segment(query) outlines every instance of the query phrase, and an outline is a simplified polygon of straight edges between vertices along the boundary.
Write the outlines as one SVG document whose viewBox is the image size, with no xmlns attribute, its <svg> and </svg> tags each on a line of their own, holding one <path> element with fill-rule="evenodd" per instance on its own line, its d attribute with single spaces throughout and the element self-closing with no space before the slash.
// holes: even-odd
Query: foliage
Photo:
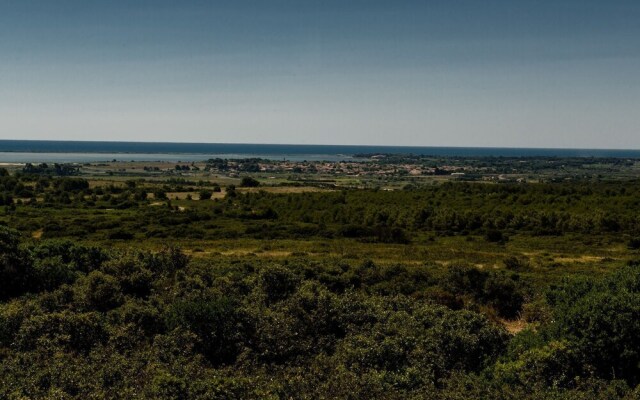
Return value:
<svg viewBox="0 0 640 400">
<path fill-rule="evenodd" d="M 261 183 L 257 180 L 253 178 L 249 177 L 243 177 L 240 184 L 241 187 L 258 187 L 260 184 Z"/>
<path fill-rule="evenodd" d="M 5 294 L 5 302 L 0 305 L 1 396 L 12 396 L 88 398 L 116 392 L 126 397 L 138 390 L 153 398 L 266 397 L 324 398 L 329 397 L 372 396 L 380 398 L 509 398 L 506 393 L 525 398 L 562 398 L 566 395 L 624 397 L 637 383 L 640 350 L 635 339 L 640 333 L 640 271 L 631 266 L 608 278 L 570 281 L 550 289 L 547 300 L 554 313 L 553 319 L 542 320 L 540 328 L 511 337 L 501 326 L 476 310 L 476 305 L 494 307 L 502 314 L 511 315 L 520 306 L 526 289 L 516 277 L 466 266 L 453 266 L 439 278 L 414 267 L 379 266 L 371 262 L 356 264 L 307 263 L 303 258 L 291 263 L 242 262 L 189 263 L 189 259 L 174 247 L 157 252 L 103 250 L 87 252 L 68 242 L 46 241 L 34 246 L 24 246 L 16 233 L 5 229 L 3 233 L 3 263 L 24 262 L 39 284 Z M 445 291 L 468 302 L 462 310 L 434 304 L 436 290 Z"/>
<path fill-rule="evenodd" d="M 575 182 L 524 184 L 478 184 L 459 182 L 434 185 L 413 185 L 405 190 L 338 190 L 298 193 L 276 193 L 223 182 L 227 193 L 210 201 L 182 200 L 191 193 L 209 199 L 220 185 L 179 179 L 153 182 L 124 178 L 109 185 L 32 168 L 12 174 L 0 168 L 0 235 L 0 398 L 223 398 L 540 399 L 636 398 L 640 392 L 640 274 L 635 243 L 640 231 L 638 182 Z M 259 161 L 210 160 L 208 169 L 259 173 Z M 579 249 L 594 247 L 596 256 L 582 258 Z M 167 243 L 186 245 L 189 252 L 163 246 Z M 179 166 L 179 171 L 193 172 L 194 166 Z M 506 168 L 498 159 L 491 168 Z"/>
</svg>

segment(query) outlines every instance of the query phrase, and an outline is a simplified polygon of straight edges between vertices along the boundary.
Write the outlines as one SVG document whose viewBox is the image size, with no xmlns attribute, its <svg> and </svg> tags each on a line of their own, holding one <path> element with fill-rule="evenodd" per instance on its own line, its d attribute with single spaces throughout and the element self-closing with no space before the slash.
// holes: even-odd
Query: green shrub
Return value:
<svg viewBox="0 0 640 400">
<path fill-rule="evenodd" d="M 260 182 L 253 178 L 249 177 L 243 177 L 240 184 L 241 187 L 256 187 L 260 186 Z"/>
<path fill-rule="evenodd" d="M 530 387 L 542 384 L 547 387 L 561 387 L 568 388 L 575 384 L 577 378 L 585 374 L 584 367 L 581 361 L 581 356 L 578 349 L 570 343 L 563 341 L 559 342 L 551 342 L 544 346 L 531 349 L 524 352 L 514 361 L 503 363 L 497 363 L 494 369 L 496 379 L 509 385 Z"/>
<path fill-rule="evenodd" d="M 632 250 L 636 250 L 640 249 L 640 238 L 633 238 L 631 239 L 630 239 L 627 246 L 628 246 L 628 248 Z"/>
<path fill-rule="evenodd" d="M 105 312 L 122 304 L 124 299 L 119 282 L 116 278 L 112 276 L 99 271 L 93 271 L 85 277 L 79 280 L 76 286 L 76 297 L 78 302 L 88 309 Z"/>
<path fill-rule="evenodd" d="M 228 364 L 234 362 L 239 353 L 242 340 L 245 335 L 241 314 L 235 301 L 227 297 L 221 296 L 209 296 L 175 301 L 166 313 L 165 319 L 168 329 L 182 328 L 190 331 L 198 336 L 200 350 L 214 365 Z"/>
<path fill-rule="evenodd" d="M 0 300 L 6 299 L 20 295 L 35 288 L 34 286 L 35 272 L 33 268 L 32 262 L 28 254 L 19 247 L 20 242 L 19 235 L 16 231 L 0 226 Z"/>
<path fill-rule="evenodd" d="M 525 260 L 521 258 L 515 256 L 506 257 L 503 261 L 504 264 L 506 269 L 513 271 L 523 271 L 528 269 L 529 267 L 529 263 Z"/>
<path fill-rule="evenodd" d="M 497 243 L 504 243 L 508 241 L 510 239 L 504 233 L 498 230 L 488 230 L 485 234 L 485 238 L 488 242 Z"/>
<path fill-rule="evenodd" d="M 135 237 L 134 234 L 123 230 L 119 230 L 109 233 L 108 238 L 110 240 L 131 240 Z"/>
<path fill-rule="evenodd" d="M 258 285 L 267 304 L 270 304 L 287 298 L 296 290 L 299 283 L 299 278 L 288 269 L 280 266 L 270 266 L 262 269 L 258 277 Z"/>
<path fill-rule="evenodd" d="M 516 317 L 521 310 L 524 302 L 524 295 L 517 281 L 503 274 L 495 273 L 491 273 L 484 283 L 483 292 L 481 296 L 482 301 L 491 306 L 497 311 L 500 316 L 511 319 Z"/>
<path fill-rule="evenodd" d="M 212 192 L 207 190 L 203 190 L 199 192 L 199 199 L 202 200 L 210 200 L 212 196 Z"/>
<path fill-rule="evenodd" d="M 75 267 L 72 263 L 65 263 L 60 255 L 55 257 L 41 258 L 37 259 L 34 263 L 34 280 L 33 287 L 37 286 L 37 291 L 47 291 L 55 289 L 61 285 L 72 283 L 78 278 L 79 274 Z"/>
<path fill-rule="evenodd" d="M 98 313 L 80 313 L 62 312 L 32 316 L 24 321 L 16 335 L 15 345 L 22 350 L 30 350 L 40 346 L 51 351 L 56 347 L 61 347 L 73 352 L 77 351 L 86 353 L 96 345 L 104 342 L 107 337 L 103 319 Z"/>
</svg>

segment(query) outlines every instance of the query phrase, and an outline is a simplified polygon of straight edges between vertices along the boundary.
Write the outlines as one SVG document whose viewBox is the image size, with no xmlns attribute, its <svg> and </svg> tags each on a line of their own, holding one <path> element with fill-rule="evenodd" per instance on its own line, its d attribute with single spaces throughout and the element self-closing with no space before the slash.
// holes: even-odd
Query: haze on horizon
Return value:
<svg viewBox="0 0 640 400">
<path fill-rule="evenodd" d="M 0 6 L 0 139 L 34 139 L 254 143 L 338 144 L 441 146 L 614 148 L 640 149 L 640 2 L 628 0 L 488 1 L 273 0 L 185 1 L 153 0 L 4 0 Z"/>
</svg>

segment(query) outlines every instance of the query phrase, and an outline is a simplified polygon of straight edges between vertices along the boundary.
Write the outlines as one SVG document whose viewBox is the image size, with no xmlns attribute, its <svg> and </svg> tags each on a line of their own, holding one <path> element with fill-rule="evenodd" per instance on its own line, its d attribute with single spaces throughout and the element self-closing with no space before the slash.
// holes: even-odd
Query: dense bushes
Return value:
<svg viewBox="0 0 640 400">
<path fill-rule="evenodd" d="M 503 273 L 492 272 L 490 273 L 472 267 L 455 265 L 449 268 L 441 286 L 451 293 L 460 295 L 466 295 L 474 300 L 491 306 L 496 309 L 499 315 L 508 318 L 515 318 L 521 310 L 525 300 L 526 288 L 519 279 L 518 275 L 507 276 Z"/>
<path fill-rule="evenodd" d="M 506 356 L 492 368 L 493 379 L 497 382 L 525 389 L 529 392 L 551 387 L 573 390 L 589 383 L 612 391 L 608 398 L 620 398 L 625 386 L 634 387 L 640 382 L 640 345 L 637 340 L 640 330 L 640 271 L 635 267 L 628 267 L 603 280 L 585 279 L 568 281 L 548 291 L 547 301 L 553 308 L 553 318 L 536 331 L 526 331 L 515 337 Z M 608 386 L 605 382 L 617 382 L 617 388 Z M 601 398 L 601 394 L 594 393 L 591 398 Z"/>
<path fill-rule="evenodd" d="M 260 182 L 253 178 L 249 177 L 243 177 L 240 184 L 241 187 L 256 187 L 260 186 Z"/>
<path fill-rule="evenodd" d="M 604 281 L 568 282 L 564 285 L 556 288 L 549 294 L 549 301 L 554 307 L 554 323 L 550 325 L 548 333 L 551 338 L 562 337 L 570 340 L 580 357 L 579 362 L 588 366 L 598 377 L 624 379 L 634 385 L 640 383 L 640 345 L 637 340 L 640 334 L 640 271 L 635 267 L 627 267 Z"/>
<path fill-rule="evenodd" d="M 97 248 L 75 245 L 70 242 L 51 241 L 32 247 L 20 246 L 20 239 L 17 232 L 0 226 L 0 301 L 29 292 L 34 293 L 49 290 L 53 290 L 61 285 L 74 282 L 78 277 L 80 272 L 87 272 L 99 267 L 106 258 L 106 254 Z"/>
<path fill-rule="evenodd" d="M 640 270 L 632 266 L 604 279 L 569 280 L 550 289 L 544 299 L 537 298 L 536 309 L 550 309 L 551 318 L 536 318 L 535 329 L 510 336 L 493 315 L 511 318 L 519 313 L 530 290 L 520 276 L 464 266 L 450 266 L 443 275 L 431 273 L 428 266 L 377 265 L 371 261 L 353 264 L 291 259 L 286 263 L 208 259 L 192 263 L 180 250 L 170 248 L 154 253 L 134 251 L 108 251 L 57 241 L 25 245 L 13 231 L 2 231 L 3 266 L 22 265 L 2 270 L 16 282 L 26 282 L 19 291 L 5 291 L 0 313 L 0 397 L 23 396 L 35 398 L 58 397 L 78 398 L 143 395 L 150 398 L 390 398 L 480 399 L 485 398 L 624 398 L 639 382 L 640 348 L 635 339 L 640 335 Z"/>
<path fill-rule="evenodd" d="M 166 323 L 168 329 L 184 329 L 193 333 L 198 337 L 195 344 L 206 358 L 214 365 L 229 364 L 234 363 L 241 349 L 242 339 L 245 334 L 245 329 L 242 325 L 242 318 L 238 305 L 233 299 L 223 296 L 209 295 L 204 297 L 200 296 L 176 301 L 167 310 Z"/>
<path fill-rule="evenodd" d="M 142 389 L 148 395 L 190 398 L 222 393 L 239 399 L 252 393 L 293 395 L 300 388 L 299 373 L 313 374 L 321 385 L 303 387 L 307 397 L 322 397 L 346 389 L 334 386 L 339 380 L 366 394 L 364 375 L 383 393 L 407 393 L 434 388 L 456 370 L 463 373 L 480 372 L 502 353 L 508 338 L 504 330 L 481 315 L 469 310 L 454 311 L 428 301 L 407 298 L 436 283 L 435 279 L 406 267 L 379 267 L 372 263 L 356 266 L 305 265 L 301 259 L 296 265 L 199 265 L 190 267 L 184 254 L 171 248 L 159 253 L 119 252 L 89 254 L 66 242 L 44 242 L 34 247 L 22 247 L 15 232 L 6 231 L 3 243 L 7 262 L 27 260 L 25 265 L 35 272 L 48 269 L 48 278 L 24 290 L 39 294 L 0 304 L 0 372 L 13 383 L 0 388 L 0 396 L 16 393 L 37 397 L 60 393 L 81 398 L 116 389 L 122 394 L 144 381 Z M 47 368 L 55 354 L 61 354 L 71 365 L 63 367 L 69 376 L 79 377 L 75 384 Z M 28 374 L 18 373 L 15 364 L 29 358 Z M 46 373 L 46 383 L 31 378 Z M 21 292 L 6 293 L 7 299 L 19 296 Z M 113 354 L 114 350 L 127 356 L 120 359 Z M 268 370 L 271 378 L 263 379 Z"/>
<path fill-rule="evenodd" d="M 205 238 L 211 235 L 228 235 L 231 229 L 218 232 L 207 228 L 207 221 L 214 219 L 223 225 L 234 226 L 232 235 L 258 236 L 263 222 L 274 222 L 266 234 L 273 238 L 326 237 L 345 237 L 367 242 L 402 244 L 414 242 L 424 236 L 424 232 L 446 235 L 484 236 L 489 243 L 504 244 L 519 234 L 549 236 L 579 233 L 625 234 L 630 249 L 637 248 L 637 237 L 640 232 L 640 218 L 632 210 L 637 209 L 640 186 L 637 182 L 557 183 L 510 185 L 493 185 L 458 182 L 424 187 L 409 191 L 386 191 L 360 190 L 294 193 L 274 193 L 236 188 L 229 184 L 224 201 L 174 205 L 175 200 L 168 201 L 167 193 L 187 188 L 178 183 L 141 186 L 131 182 L 125 186 L 110 185 L 90 187 L 87 180 L 76 178 L 7 174 L 0 176 L 0 205 L 5 205 L 8 212 L 0 219 L 12 227 L 28 224 L 40 224 L 36 229 L 44 228 L 43 237 L 69 237 L 99 239 L 129 240 L 138 237 Z M 199 192 L 200 199 L 210 199 L 218 186 L 199 186 L 190 190 Z M 16 209 L 32 210 L 20 218 L 12 212 Z M 240 186 L 253 186 L 253 178 L 245 177 L 246 182 Z M 95 210 L 111 210 L 109 217 Z M 154 201 L 147 200 L 148 192 L 153 193 Z M 80 219 L 75 211 L 84 211 Z M 144 236 L 135 233 L 145 231 Z"/>
<path fill-rule="evenodd" d="M 18 233 L 4 227 L 0 226 L 0 300 L 2 300 L 19 295 L 28 289 L 34 274 L 32 265 L 27 253 L 19 247 L 20 243 Z"/>
<path fill-rule="evenodd" d="M 640 248 L 640 238 L 632 238 L 634 239 L 630 239 L 628 243 L 628 248 L 632 250 L 639 250 Z"/>
<path fill-rule="evenodd" d="M 99 344 L 105 341 L 107 337 L 103 316 L 96 313 L 81 313 L 65 311 L 60 313 L 50 313 L 32 316 L 24 320 L 15 336 L 13 345 L 20 351 L 38 350 L 49 351 L 60 347 L 65 351 L 86 353 Z"/>
<path fill-rule="evenodd" d="M 210 200 L 213 194 L 211 191 L 207 190 L 201 190 L 199 193 L 199 200 Z"/>
<path fill-rule="evenodd" d="M 389 259 L 446 259 L 434 254 L 455 241 L 441 236 L 465 235 L 474 251 L 491 253 L 491 260 L 527 245 L 554 241 L 530 236 L 590 232 L 586 240 L 617 247 L 626 257 L 635 253 L 640 224 L 636 213 L 640 188 L 636 182 L 619 183 L 514 185 L 447 184 L 404 191 L 341 191 L 279 194 L 229 187 L 226 198 L 209 201 L 165 200 L 172 186 L 133 183 L 89 188 L 87 181 L 34 174 L 13 176 L 0 170 L 0 218 L 24 234 L 0 226 L 0 398 L 351 398 L 412 399 L 577 399 L 638 397 L 640 369 L 640 272 L 635 261 L 610 277 L 567 280 L 546 290 L 547 276 L 530 280 L 534 273 L 557 274 L 548 280 L 558 283 L 558 269 L 546 268 L 558 251 L 525 259 L 522 255 L 504 258 L 504 269 L 494 269 L 489 263 L 463 264 L 457 254 L 453 263 L 385 264 L 351 258 L 349 246 L 355 241 L 386 244 L 384 253 L 399 252 Z M 269 252 L 282 247 L 260 242 L 264 257 L 199 253 L 192 261 L 175 247 L 153 252 L 109 249 L 83 245 L 78 240 L 139 240 L 145 237 L 175 239 L 294 239 L 322 237 L 317 249 L 300 246 L 295 254 L 272 261 Z M 204 196 L 211 195 L 206 185 L 192 183 Z M 518 331 L 526 321 L 527 329 L 509 335 L 502 326 Z M 348 262 L 321 256 L 343 254 Z M 619 260 L 605 263 L 606 271 L 623 262 Z M 155 192 L 155 201 L 146 201 L 146 192 Z M 74 241 L 46 240 L 62 236 Z M 569 235 L 557 247 L 571 242 Z M 599 238 L 599 232 L 615 232 Z"/>
</svg>

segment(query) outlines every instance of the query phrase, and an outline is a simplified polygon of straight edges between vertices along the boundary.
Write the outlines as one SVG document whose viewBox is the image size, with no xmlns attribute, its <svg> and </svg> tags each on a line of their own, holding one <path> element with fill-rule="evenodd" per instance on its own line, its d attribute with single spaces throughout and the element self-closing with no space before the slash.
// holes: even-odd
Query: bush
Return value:
<svg viewBox="0 0 640 400">
<path fill-rule="evenodd" d="M 34 264 L 34 287 L 37 284 L 38 291 L 52 290 L 66 283 L 73 283 L 78 276 L 78 273 L 73 266 L 63 261 L 62 257 L 57 256 L 37 260 Z"/>
<path fill-rule="evenodd" d="M 19 236 L 16 231 L 0 226 L 0 300 L 6 299 L 20 295 L 27 291 L 34 289 L 34 278 L 35 272 L 28 254 L 19 248 Z"/>
<path fill-rule="evenodd" d="M 632 385 L 639 383 L 640 371 L 640 345 L 637 340 L 640 335 L 640 294 L 623 292 L 617 293 L 593 292 L 578 300 L 575 304 L 568 308 L 566 313 L 558 318 L 557 328 L 564 335 L 572 338 L 581 354 L 585 358 L 584 363 L 591 366 L 597 371 L 599 376 L 608 379 L 615 377 L 625 379 Z"/>
<path fill-rule="evenodd" d="M 228 185 L 226 188 L 226 193 L 225 197 L 228 198 L 233 198 L 237 196 L 236 188 L 235 185 Z"/>
<path fill-rule="evenodd" d="M 161 314 L 157 308 L 151 305 L 141 301 L 128 301 L 120 307 L 114 310 L 109 315 L 110 322 L 125 325 L 133 325 L 143 333 L 149 336 L 163 332 L 164 328 L 164 321 Z"/>
<path fill-rule="evenodd" d="M 16 336 L 16 347 L 25 350 L 34 349 L 39 346 L 51 347 L 63 347 L 71 351 L 87 352 L 97 344 L 105 341 L 107 336 L 102 318 L 96 313 L 74 313 L 64 312 L 33 316 L 24 321 Z"/>
<path fill-rule="evenodd" d="M 263 269 L 258 277 L 258 284 L 263 296 L 268 304 L 283 300 L 294 293 L 299 283 L 299 278 L 290 271 L 290 270 L 283 267 L 276 266 L 272 267 L 268 267 Z"/>
<path fill-rule="evenodd" d="M 344 225 L 339 228 L 339 234 L 346 238 L 358 238 L 365 237 L 373 235 L 373 230 L 367 226 L 357 225 Z"/>
<path fill-rule="evenodd" d="M 5 347 L 9 347 L 14 343 L 16 335 L 25 319 L 32 317 L 41 311 L 34 304 L 21 301 L 14 301 L 8 303 L 0 304 L 0 346 Z"/>
<path fill-rule="evenodd" d="M 110 261 L 103 266 L 103 271 L 116 277 L 124 294 L 142 298 L 148 296 L 151 290 L 153 284 L 154 276 L 153 272 L 146 265 L 140 254 L 133 253 L 120 256 Z"/>
<path fill-rule="evenodd" d="M 381 243 L 407 244 L 411 242 L 405 230 L 398 227 L 394 227 L 378 226 L 374 228 L 374 233 L 377 241 Z"/>
<path fill-rule="evenodd" d="M 564 341 L 552 342 L 542 347 L 527 350 L 514 361 L 503 363 L 497 363 L 493 370 L 497 380 L 510 385 L 520 385 L 526 387 L 533 387 L 539 384 L 549 387 L 571 387 L 575 382 L 575 378 L 584 374 L 583 366 L 580 361 L 579 349 Z"/>
<path fill-rule="evenodd" d="M 485 238 L 488 242 L 497 243 L 504 243 L 506 242 L 510 239 L 500 231 L 498 230 L 488 230 L 485 234 Z"/>
<path fill-rule="evenodd" d="M 152 398 L 162 400 L 184 400 L 188 399 L 187 383 L 184 378 L 180 378 L 163 371 L 155 375 L 151 380 L 151 384 L 147 394 Z"/>
<path fill-rule="evenodd" d="M 542 299 L 537 299 L 529 303 L 524 304 L 522 308 L 522 317 L 526 322 L 533 323 L 540 323 L 545 324 L 551 321 L 552 317 L 552 312 L 548 304 Z"/>
<path fill-rule="evenodd" d="M 240 184 L 241 187 L 256 187 L 260 186 L 260 182 L 253 178 L 249 177 L 243 177 Z"/>
<path fill-rule="evenodd" d="M 93 271 L 79 282 L 77 288 L 76 295 L 78 302 L 88 309 L 99 311 L 107 311 L 120 305 L 123 301 L 123 297 L 119 283 L 113 276 L 105 274 L 99 271 Z"/>
<path fill-rule="evenodd" d="M 488 277 L 484 285 L 482 297 L 485 303 L 491 306 L 497 311 L 500 316 L 511 319 L 516 317 L 521 310 L 524 302 L 524 296 L 517 283 L 513 279 L 502 274 L 492 273 Z"/>
<path fill-rule="evenodd" d="M 118 231 L 111 232 L 107 237 L 111 240 L 131 240 L 135 237 L 132 233 L 121 230 L 116 230 Z"/>
<path fill-rule="evenodd" d="M 212 192 L 207 190 L 203 190 L 199 192 L 199 199 L 202 200 L 210 200 L 212 196 Z"/>
<path fill-rule="evenodd" d="M 444 289 L 456 295 L 470 294 L 475 297 L 480 297 L 483 292 L 485 282 L 489 274 L 485 272 L 473 267 L 462 265 L 454 265 L 449 267 L 440 284 Z"/>
<path fill-rule="evenodd" d="M 500 354 L 507 340 L 507 334 L 484 317 L 476 313 L 468 311 L 452 311 L 442 307 L 422 304 L 411 306 L 393 301 L 388 304 L 375 306 L 375 315 L 381 316 L 386 311 L 397 308 L 396 312 L 388 314 L 388 318 L 381 318 L 368 329 L 362 329 L 357 334 L 349 335 L 340 343 L 335 353 L 335 358 L 347 369 L 360 375 L 375 371 L 400 387 L 409 383 L 404 379 L 414 371 L 418 374 L 412 378 L 413 385 L 428 386 L 437 384 L 439 380 L 455 371 L 480 371 Z"/>
<path fill-rule="evenodd" d="M 503 263 L 504 263 L 506 269 L 514 271 L 521 271 L 525 270 L 529 268 L 529 263 L 525 260 L 522 259 L 515 256 L 511 256 L 504 259 Z"/>
<path fill-rule="evenodd" d="M 627 267 L 608 278 L 601 281 L 590 279 L 578 279 L 567 281 L 562 285 L 552 289 L 547 296 L 548 301 L 554 308 L 553 316 L 554 320 L 545 330 L 544 335 L 557 340 L 569 340 L 575 347 L 582 358 L 581 362 L 597 376 L 604 379 L 623 379 L 633 386 L 640 383 L 640 345 L 636 339 L 640 336 L 640 271 L 632 267 Z"/>
<path fill-rule="evenodd" d="M 31 249 L 32 256 L 37 259 L 61 257 L 62 262 L 67 263 L 72 265 L 74 269 L 84 272 L 89 272 L 100 267 L 103 263 L 109 259 L 108 253 L 103 249 L 98 247 L 78 245 L 70 240 L 47 240 L 40 243 Z"/>
<path fill-rule="evenodd" d="M 209 361 L 216 365 L 227 364 L 234 362 L 240 350 L 241 340 L 245 335 L 242 328 L 242 320 L 236 302 L 226 296 L 211 296 L 207 297 L 199 297 L 178 301 L 171 306 L 166 315 L 165 319 L 168 329 L 182 328 L 193 332 L 199 339 L 199 348 Z"/>
<path fill-rule="evenodd" d="M 498 273 L 489 273 L 470 266 L 451 266 L 447 271 L 446 275 L 442 278 L 441 285 L 444 289 L 458 296 L 469 296 L 475 300 L 492 307 L 497 311 L 500 316 L 507 318 L 515 318 L 520 311 L 524 302 L 524 294 L 520 285 L 517 281 L 517 276 L 508 277 L 504 274 Z"/>
</svg>

